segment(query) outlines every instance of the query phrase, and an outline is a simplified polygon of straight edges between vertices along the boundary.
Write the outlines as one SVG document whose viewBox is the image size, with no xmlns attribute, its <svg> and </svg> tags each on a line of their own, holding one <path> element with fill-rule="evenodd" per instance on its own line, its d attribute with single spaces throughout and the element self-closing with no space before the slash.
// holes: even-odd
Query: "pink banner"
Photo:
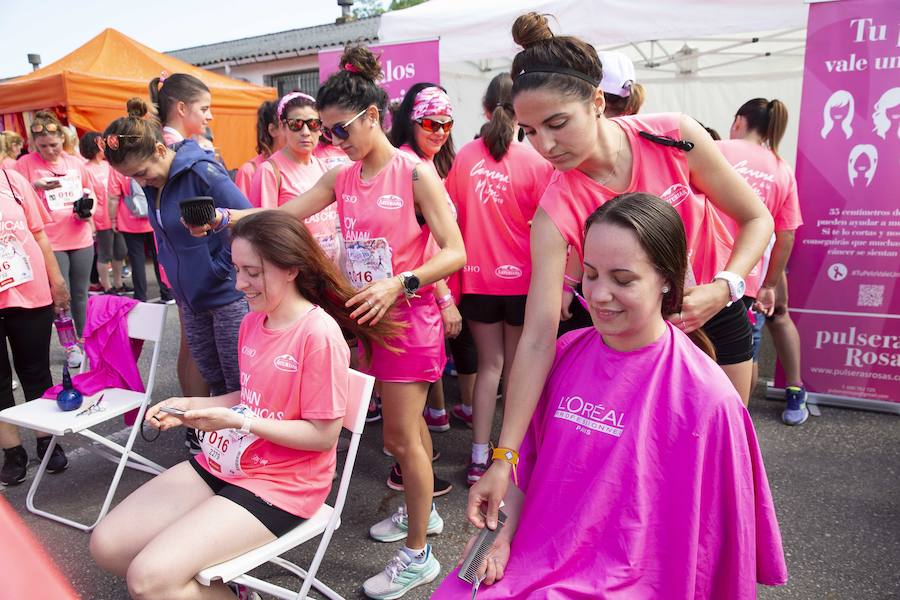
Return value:
<svg viewBox="0 0 900 600">
<path fill-rule="evenodd" d="M 844 0 L 810 4 L 797 161 L 798 188 L 805 224 L 798 231 L 789 270 L 790 306 L 802 340 L 803 378 L 809 391 L 836 396 L 900 403 L 900 229 L 900 2 L 879 0 Z"/>
<path fill-rule="evenodd" d="M 439 60 L 439 40 L 434 40 L 388 44 L 375 44 L 368 46 L 381 60 L 383 78 L 380 85 L 388 92 L 391 103 L 401 101 L 407 90 L 416 83 L 423 82 L 440 83 Z M 320 82 L 324 82 L 331 74 L 338 70 L 340 57 L 343 53 L 343 49 L 320 51 L 318 55 Z"/>
</svg>

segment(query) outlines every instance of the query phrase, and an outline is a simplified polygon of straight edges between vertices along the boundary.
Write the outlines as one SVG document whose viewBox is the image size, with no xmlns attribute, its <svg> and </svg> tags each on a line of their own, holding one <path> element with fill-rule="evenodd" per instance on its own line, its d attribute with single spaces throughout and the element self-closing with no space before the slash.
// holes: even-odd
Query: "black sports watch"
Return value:
<svg viewBox="0 0 900 600">
<path fill-rule="evenodd" d="M 414 296 L 420 287 L 420 279 L 412 272 L 406 272 L 397 275 L 403 286 L 404 292 L 407 298 Z"/>
</svg>

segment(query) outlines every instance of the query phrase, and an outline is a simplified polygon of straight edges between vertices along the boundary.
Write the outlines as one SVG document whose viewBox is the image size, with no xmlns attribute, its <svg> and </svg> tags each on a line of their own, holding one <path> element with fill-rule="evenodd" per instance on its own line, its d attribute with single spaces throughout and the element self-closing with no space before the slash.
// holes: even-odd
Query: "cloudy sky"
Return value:
<svg viewBox="0 0 900 600">
<path fill-rule="evenodd" d="M 42 65 L 47 65 L 72 51 L 107 27 L 112 27 L 154 49 L 164 51 L 332 22 L 341 14 L 336 0 L 256 0 L 252 2 L 228 2 L 220 0 L 3 0 L 0 15 L 0 78 L 17 76 L 32 71 L 25 55 L 32 53 L 41 54 Z"/>
</svg>

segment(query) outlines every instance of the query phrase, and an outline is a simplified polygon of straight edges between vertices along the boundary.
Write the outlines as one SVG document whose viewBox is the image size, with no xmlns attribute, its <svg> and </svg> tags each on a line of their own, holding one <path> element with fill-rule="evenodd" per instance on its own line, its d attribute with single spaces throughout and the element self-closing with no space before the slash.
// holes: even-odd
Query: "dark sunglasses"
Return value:
<svg viewBox="0 0 900 600">
<path fill-rule="evenodd" d="M 342 125 L 336 125 L 332 128 L 325 127 L 321 127 L 322 134 L 331 142 L 335 137 L 341 140 L 348 140 L 350 133 L 347 128 L 368 110 L 367 108 L 361 111 L 351 119 Z"/>
<path fill-rule="evenodd" d="M 308 128 L 310 132 L 314 132 L 319 131 L 322 127 L 322 121 L 318 118 L 305 119 L 297 118 L 285 118 L 283 121 L 289 130 L 293 132 L 300 132 L 305 124 Z"/>
<path fill-rule="evenodd" d="M 54 133 L 60 130 L 60 127 L 55 123 L 50 123 L 45 124 L 37 123 L 33 123 L 30 128 L 30 132 L 37 134 L 46 132 L 47 133 Z"/>
<path fill-rule="evenodd" d="M 434 133 L 442 129 L 446 133 L 450 132 L 454 123 L 453 119 L 443 122 L 426 117 L 418 119 L 415 122 L 419 124 L 427 133 Z"/>
</svg>

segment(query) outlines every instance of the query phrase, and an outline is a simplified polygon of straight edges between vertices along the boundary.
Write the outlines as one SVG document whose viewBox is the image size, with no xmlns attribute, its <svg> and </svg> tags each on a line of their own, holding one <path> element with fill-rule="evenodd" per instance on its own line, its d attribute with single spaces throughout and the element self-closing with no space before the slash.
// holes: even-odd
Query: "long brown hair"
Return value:
<svg viewBox="0 0 900 600">
<path fill-rule="evenodd" d="M 508 73 L 501 73 L 494 77 L 489 84 L 483 99 L 483 109 L 491 115 L 489 122 L 482 127 L 480 134 L 483 141 L 493 159 L 499 162 L 506 154 L 512 142 L 515 131 L 515 116 L 511 98 L 512 80 Z"/>
<path fill-rule="evenodd" d="M 663 297 L 661 311 L 663 316 L 680 312 L 682 308 L 685 277 L 688 265 L 685 228 L 679 214 L 666 202 L 653 194 L 635 192 L 622 194 L 603 204 L 588 217 L 584 229 L 585 236 L 593 224 L 608 223 L 633 231 L 643 249 L 656 269 L 666 282 L 669 290 Z M 715 360 L 715 353 L 712 343 L 702 330 L 698 329 L 688 335 L 701 350 Z"/>
<path fill-rule="evenodd" d="M 235 223 L 232 232 L 232 239 L 241 238 L 249 242 L 262 259 L 283 269 L 298 268 L 298 274 L 294 281 L 298 292 L 307 300 L 321 307 L 333 318 L 344 331 L 352 334 L 362 342 L 366 354 L 370 355 L 373 342 L 392 350 L 387 340 L 400 334 L 403 328 L 387 316 L 374 325 L 361 325 L 350 317 L 350 311 L 344 305 L 356 292 L 334 264 L 325 254 L 304 225 L 297 219 L 281 211 L 267 210 L 246 217 Z"/>
<path fill-rule="evenodd" d="M 159 77 L 152 79 L 147 86 L 151 102 L 155 108 L 157 117 L 162 125 L 166 125 L 172 111 L 179 101 L 188 104 L 197 100 L 202 93 L 210 91 L 206 84 L 196 77 L 183 73 L 175 73 L 168 76 L 161 82 Z"/>
</svg>

